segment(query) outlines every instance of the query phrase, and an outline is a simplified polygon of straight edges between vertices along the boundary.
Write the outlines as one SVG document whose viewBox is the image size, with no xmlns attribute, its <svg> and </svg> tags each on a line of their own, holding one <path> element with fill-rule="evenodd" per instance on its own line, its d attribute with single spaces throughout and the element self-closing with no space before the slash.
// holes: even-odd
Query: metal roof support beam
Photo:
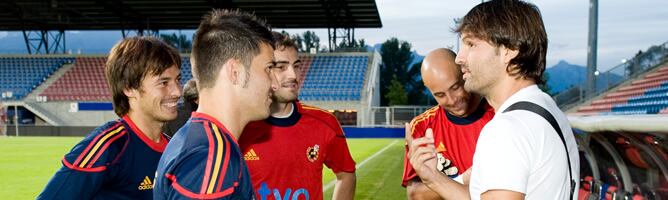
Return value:
<svg viewBox="0 0 668 200">
<path fill-rule="evenodd" d="M 353 44 L 354 36 L 354 28 L 349 25 L 353 22 L 350 8 L 347 1 L 337 0 L 321 0 L 322 5 L 326 12 L 327 23 L 328 29 L 328 35 L 329 51 L 331 52 L 335 51 L 338 46 L 338 42 L 337 41 L 339 38 L 348 43 L 349 47 Z"/>
<path fill-rule="evenodd" d="M 43 30 L 35 30 L 37 31 L 23 29 L 25 30 L 22 30 L 27 49 L 29 54 L 54 54 L 59 53 L 66 54 L 65 35 L 64 30 L 53 31 Z"/>
<path fill-rule="evenodd" d="M 145 30 L 147 29 L 122 29 L 122 37 L 125 38 L 135 36 L 150 36 L 159 37 L 159 30 L 155 29 Z"/>
<path fill-rule="evenodd" d="M 378 28 L 382 27 L 375 0 L 311 0 L 289 1 L 263 0 L 173 0 L 152 1 L 142 0 L 1 0 L 0 4 L 0 18 L 5 19 L 0 21 L 0 31 L 19 31 L 23 29 L 40 30 L 101 30 L 140 29 L 196 29 L 203 15 L 215 8 L 239 9 L 255 13 L 258 17 L 263 18 L 274 28 L 342 28 L 346 27 L 363 28 Z"/>
<path fill-rule="evenodd" d="M 328 28 L 328 34 L 329 48 L 330 52 L 331 52 L 335 51 L 338 47 L 338 39 L 340 39 L 348 44 L 348 46 L 352 46 L 354 39 L 354 28 L 338 28 L 334 27 L 332 28 Z"/>
</svg>

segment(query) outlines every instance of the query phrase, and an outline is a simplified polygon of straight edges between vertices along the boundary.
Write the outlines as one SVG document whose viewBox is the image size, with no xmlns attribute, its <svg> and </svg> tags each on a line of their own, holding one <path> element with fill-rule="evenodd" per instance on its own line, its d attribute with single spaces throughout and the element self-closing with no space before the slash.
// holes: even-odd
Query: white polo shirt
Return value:
<svg viewBox="0 0 668 200">
<path fill-rule="evenodd" d="M 572 176 L 575 180 L 579 180 L 579 156 L 577 146 L 569 121 L 550 96 L 541 91 L 535 84 L 522 89 L 507 99 L 499 108 L 494 118 L 482 129 L 474 156 L 470 184 L 471 199 L 480 199 L 481 194 L 490 190 L 508 190 L 523 193 L 526 199 L 534 199 L 545 200 L 549 199 L 562 200 L 568 199 L 570 190 L 566 153 L 561 140 L 557 133 L 549 123 L 539 115 L 529 111 L 519 110 L 503 113 L 506 108 L 519 101 L 527 101 L 537 104 L 549 111 L 557 121 L 561 129 L 568 148 L 571 164 Z M 574 199 L 578 198 L 576 185 Z"/>
</svg>

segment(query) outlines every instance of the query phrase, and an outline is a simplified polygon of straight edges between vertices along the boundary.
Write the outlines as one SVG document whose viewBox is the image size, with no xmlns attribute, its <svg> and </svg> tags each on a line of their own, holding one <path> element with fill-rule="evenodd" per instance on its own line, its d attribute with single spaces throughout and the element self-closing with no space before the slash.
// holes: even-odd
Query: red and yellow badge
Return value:
<svg viewBox="0 0 668 200">
<path fill-rule="evenodd" d="M 307 150 L 306 154 L 307 158 L 310 162 L 314 162 L 318 159 L 319 155 L 319 145 L 317 144 L 312 147 L 308 147 Z"/>
</svg>

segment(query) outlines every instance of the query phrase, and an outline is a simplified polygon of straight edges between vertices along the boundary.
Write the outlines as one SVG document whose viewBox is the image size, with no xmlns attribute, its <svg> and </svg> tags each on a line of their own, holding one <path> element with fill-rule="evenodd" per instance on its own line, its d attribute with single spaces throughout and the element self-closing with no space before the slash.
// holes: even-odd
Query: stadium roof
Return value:
<svg viewBox="0 0 668 200">
<path fill-rule="evenodd" d="M 10 31 L 27 30 L 103 30 L 140 29 L 144 30 L 185 29 L 196 29 L 203 14 L 215 8 L 238 8 L 242 10 L 253 12 L 260 17 L 265 18 L 270 25 L 275 28 L 380 28 L 382 25 L 375 0 L 3 0 L 0 4 L 0 30 Z"/>
</svg>

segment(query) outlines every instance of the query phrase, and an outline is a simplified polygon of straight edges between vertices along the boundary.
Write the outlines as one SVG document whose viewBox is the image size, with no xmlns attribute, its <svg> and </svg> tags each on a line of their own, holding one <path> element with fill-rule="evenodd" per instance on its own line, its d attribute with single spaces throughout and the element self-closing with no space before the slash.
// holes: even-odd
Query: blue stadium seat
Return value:
<svg viewBox="0 0 668 200">
<path fill-rule="evenodd" d="M 65 57 L 61 58 L 45 58 L 23 57 L 9 57 L 5 58 L 0 58 L 0 74 L 2 74 L 0 81 L 0 93 L 12 92 L 12 98 L 3 98 L 10 100 L 19 100 L 23 98 L 44 81 L 54 72 L 64 64 L 73 62 L 74 58 L 69 58 Z"/>
<path fill-rule="evenodd" d="M 315 55 L 312 59 L 308 72 L 304 80 L 304 84 L 299 98 L 302 100 L 329 101 L 356 101 L 360 100 L 360 92 L 363 87 L 364 79 L 368 63 L 368 56 L 343 56 Z"/>
</svg>

